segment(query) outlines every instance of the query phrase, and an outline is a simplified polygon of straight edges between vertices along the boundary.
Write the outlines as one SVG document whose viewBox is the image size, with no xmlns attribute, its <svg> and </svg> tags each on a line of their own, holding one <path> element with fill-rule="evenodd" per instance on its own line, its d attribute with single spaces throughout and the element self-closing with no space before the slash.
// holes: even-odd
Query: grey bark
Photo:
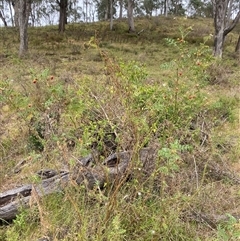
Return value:
<svg viewBox="0 0 240 241">
<path fill-rule="evenodd" d="M 33 194 L 37 198 L 56 192 L 58 192 L 62 190 L 65 183 L 67 183 L 69 177 L 67 172 L 65 172 L 53 177 L 43 181 L 42 183 L 38 184 L 27 184 L 15 189 L 7 191 L 3 193 L 0 193 L 0 220 L 10 220 L 14 219 L 19 212 L 20 207 L 28 207 L 30 202 L 35 203 L 33 202 L 37 200 L 30 200 L 31 198 L 33 199 L 34 198 Z"/>
<path fill-rule="evenodd" d="M 237 15 L 233 21 L 228 23 L 227 15 L 228 11 L 228 6 L 229 0 L 215 0 L 214 3 L 215 14 L 214 19 L 215 32 L 214 47 L 214 56 L 220 58 L 222 58 L 224 40 L 228 33 L 231 32 L 236 25 L 240 18 L 240 10 Z"/>
<path fill-rule="evenodd" d="M 128 0 L 128 4 L 127 11 L 128 20 L 129 32 L 135 32 L 134 20 L 133 15 L 134 4 L 134 0 Z"/>
<path fill-rule="evenodd" d="M 28 32 L 27 34 L 28 26 L 28 22 L 31 9 L 31 0 L 19 0 L 19 26 L 20 42 L 19 53 L 19 57 L 21 57 L 25 55 L 27 53 L 28 49 Z"/>
<path fill-rule="evenodd" d="M 107 21 L 109 18 L 108 19 L 109 15 L 109 2 L 107 1 L 105 12 L 104 20 Z"/>
<path fill-rule="evenodd" d="M 59 5 L 60 10 L 58 11 L 60 11 L 59 22 L 59 32 L 62 33 L 65 31 L 65 27 L 67 16 L 67 10 L 68 4 L 68 0 L 56 0 L 58 5 Z"/>
<path fill-rule="evenodd" d="M 164 16 L 167 17 L 168 15 L 168 1 L 170 0 L 165 0 L 164 3 Z"/>
<path fill-rule="evenodd" d="M 235 50 L 235 52 L 239 53 L 240 55 L 240 35 L 239 35 L 237 43 Z"/>
<path fill-rule="evenodd" d="M 119 0 L 119 19 L 122 19 L 123 15 L 123 0 Z"/>
<path fill-rule="evenodd" d="M 19 27 L 19 7 L 20 1 L 16 0 L 12 1 L 12 3 L 14 11 L 14 25 L 15 27 Z"/>
<path fill-rule="evenodd" d="M 110 30 L 114 29 L 113 28 L 113 1 L 115 0 L 109 0 L 110 2 Z"/>
</svg>

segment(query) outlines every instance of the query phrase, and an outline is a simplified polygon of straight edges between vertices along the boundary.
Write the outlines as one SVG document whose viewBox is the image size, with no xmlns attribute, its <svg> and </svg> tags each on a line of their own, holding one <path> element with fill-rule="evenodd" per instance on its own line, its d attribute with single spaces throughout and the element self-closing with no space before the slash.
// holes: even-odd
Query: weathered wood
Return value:
<svg viewBox="0 0 240 241">
<path fill-rule="evenodd" d="M 42 170 L 37 173 L 42 180 L 38 183 L 34 184 L 27 184 L 5 192 L 0 193 L 0 220 L 11 220 L 15 218 L 19 211 L 19 207 L 27 207 L 36 202 L 34 195 L 40 198 L 49 194 L 63 191 L 70 181 L 74 181 L 79 185 L 85 185 L 89 189 L 93 189 L 96 185 L 100 188 L 104 187 L 105 183 L 113 184 L 117 181 L 125 181 L 129 175 L 132 175 L 134 170 L 132 167 L 137 167 L 144 176 L 149 177 L 155 169 L 158 148 L 143 148 L 137 153 L 128 151 L 116 153 L 111 155 L 100 164 L 96 164 L 95 158 L 91 155 L 84 158 L 79 159 L 73 171 L 72 172 L 66 171 L 62 171 L 58 172 L 50 169 Z M 229 218 L 226 215 L 214 216 L 198 213 L 191 214 L 193 220 L 205 222 L 212 227 L 216 227 L 216 224 Z M 218 171 L 222 169 L 208 165 L 211 172 L 219 178 L 225 178 L 227 177 L 236 183 L 238 186 L 240 182 L 238 177 L 227 172 Z M 232 216 L 239 218 L 239 214 Z M 201 170 L 201 165 L 199 167 Z"/>
<path fill-rule="evenodd" d="M 93 189 L 96 184 L 101 188 L 103 188 L 105 183 L 113 183 L 117 180 L 124 178 L 126 173 L 129 174 L 131 170 L 127 170 L 130 165 L 134 152 L 120 152 L 111 155 L 101 164 L 95 165 L 93 168 L 91 165 L 94 161 L 94 157 L 90 155 L 84 158 L 79 159 L 75 168 L 72 172 L 64 171 L 59 172 L 50 169 L 42 170 L 37 173 L 42 180 L 40 183 L 34 184 L 27 184 L 0 194 L 0 220 L 10 220 L 15 218 L 20 207 L 28 207 L 32 202 L 31 197 L 34 190 L 34 195 L 41 197 L 53 193 L 62 191 L 66 187 L 70 180 L 75 181 L 79 185 L 85 184 L 88 189 Z M 140 161 L 142 167 L 146 170 L 151 170 L 156 156 L 156 150 L 145 148 L 140 150 L 137 157 Z"/>
<path fill-rule="evenodd" d="M 0 193 L 0 220 L 10 220 L 15 218 L 18 213 L 19 208 L 21 207 L 25 207 L 29 206 L 30 200 L 32 193 L 33 189 L 39 197 L 56 192 L 57 192 L 61 191 L 66 183 L 68 182 L 69 178 L 69 172 L 65 172 L 45 180 L 38 184 L 30 184 L 24 185 L 18 188 L 7 191 L 3 193 Z"/>
<path fill-rule="evenodd" d="M 32 189 L 32 185 L 28 184 L 30 185 L 25 185 L 15 189 L 7 191 L 3 193 L 0 193 L 0 206 L 2 206 L 2 205 L 12 201 L 12 200 L 21 195 L 21 196 L 25 197 L 30 195 L 28 194 L 30 194 Z"/>
</svg>

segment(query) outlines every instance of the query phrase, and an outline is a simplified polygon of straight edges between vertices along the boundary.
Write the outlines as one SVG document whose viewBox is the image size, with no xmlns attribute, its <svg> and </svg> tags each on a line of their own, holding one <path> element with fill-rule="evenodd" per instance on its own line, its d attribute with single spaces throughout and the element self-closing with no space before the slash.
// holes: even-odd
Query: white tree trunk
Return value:
<svg viewBox="0 0 240 241">
<path fill-rule="evenodd" d="M 133 13 L 134 4 L 134 0 L 128 0 L 128 4 L 127 13 L 128 18 L 129 32 L 134 32 L 135 30 L 134 22 Z"/>
<path fill-rule="evenodd" d="M 21 57 L 26 54 L 26 53 L 28 50 L 28 36 L 27 32 L 28 26 L 28 22 L 31 6 L 31 0 L 19 0 L 19 24 L 20 42 L 19 53 L 19 57 Z"/>
</svg>

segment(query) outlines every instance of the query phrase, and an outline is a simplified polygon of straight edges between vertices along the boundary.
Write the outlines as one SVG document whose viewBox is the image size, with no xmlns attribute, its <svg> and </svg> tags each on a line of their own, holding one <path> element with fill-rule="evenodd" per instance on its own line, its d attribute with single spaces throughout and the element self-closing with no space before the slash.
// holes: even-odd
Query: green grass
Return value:
<svg viewBox="0 0 240 241">
<path fill-rule="evenodd" d="M 234 240 L 239 231 L 239 222 L 233 220 L 210 227 L 206 220 L 200 221 L 196 214 L 201 213 L 212 215 L 239 214 L 239 185 L 235 183 L 227 176 L 222 176 L 207 167 L 220 165 L 222 171 L 234 171 L 235 164 L 239 162 L 239 58 L 232 53 L 237 37 L 237 32 L 233 32 L 230 40 L 226 42 L 223 61 L 219 62 L 212 58 L 212 45 L 213 21 L 209 19 L 162 18 L 136 19 L 136 31 L 145 30 L 139 35 L 126 33 L 127 25 L 124 21 L 115 21 L 114 32 L 109 31 L 108 23 L 80 24 L 68 25 L 64 35 L 58 35 L 56 26 L 29 29 L 29 55 L 22 59 L 18 58 L 19 36 L 14 28 L 0 29 L 0 62 L 1 66 L 0 79 L 0 174 L 1 192 L 17 185 L 34 181 L 36 171 L 42 168 L 71 169 L 77 157 L 84 156 L 94 149 L 100 153 L 99 162 L 106 157 L 114 150 L 138 150 L 146 146 L 158 146 L 158 159 L 152 175 L 147 177 L 138 172 L 139 162 L 136 154 L 133 159 L 134 178 L 121 186 L 99 190 L 88 191 L 72 182 L 64 193 L 51 195 L 38 200 L 36 205 L 22 212 L 13 223 L 7 226 L 0 226 L 0 241 L 31 240 L 46 236 L 54 240 L 179 240 Z M 13 175 L 13 168 L 22 160 L 27 160 L 19 173 Z M 70 141 L 75 143 L 74 147 L 69 146 Z"/>
</svg>

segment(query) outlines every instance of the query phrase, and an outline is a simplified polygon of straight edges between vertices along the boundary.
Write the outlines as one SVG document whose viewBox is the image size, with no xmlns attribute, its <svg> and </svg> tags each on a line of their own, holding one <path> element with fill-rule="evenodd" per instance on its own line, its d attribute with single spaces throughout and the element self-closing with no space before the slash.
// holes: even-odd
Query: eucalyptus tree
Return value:
<svg viewBox="0 0 240 241">
<path fill-rule="evenodd" d="M 68 22 L 68 18 L 70 14 L 74 14 L 74 19 L 76 19 L 80 17 L 82 15 L 76 11 L 82 11 L 83 8 L 78 7 L 77 2 L 79 1 L 75 0 L 49 0 L 49 1 L 51 4 L 52 9 L 58 11 L 59 13 L 58 27 L 59 33 L 63 33 L 65 31 L 65 27 Z M 83 1 L 83 4 L 87 3 L 85 2 L 87 1 Z M 88 4 L 88 1 L 87 2 Z"/>
<path fill-rule="evenodd" d="M 167 17 L 168 16 L 169 4 L 169 0 L 164 0 L 164 16 Z"/>
<path fill-rule="evenodd" d="M 228 33 L 231 32 L 239 21 L 240 17 L 240 5 L 233 20 L 231 19 L 232 15 L 232 14 L 228 12 L 232 10 L 232 3 L 234 3 L 230 0 L 213 0 L 214 14 L 214 25 L 215 29 L 214 44 L 214 56 L 217 57 L 222 58 L 224 40 Z"/>
<path fill-rule="evenodd" d="M 188 13 L 193 16 L 208 17 L 213 17 L 213 9 L 211 0 L 190 0 L 188 4 Z"/>
<path fill-rule="evenodd" d="M 69 4 L 68 0 L 56 0 L 57 5 L 58 3 L 59 9 L 59 24 L 58 29 L 60 33 L 63 33 L 65 30 L 65 25 L 67 22 L 67 14 L 68 2 Z"/>
<path fill-rule="evenodd" d="M 128 22 L 129 32 L 135 32 L 134 19 L 133 14 L 135 2 L 134 0 L 128 0 L 127 3 L 128 4 L 127 7 L 127 12 Z"/>
<path fill-rule="evenodd" d="M 13 0 L 12 3 L 12 4 L 14 11 L 14 25 L 15 27 L 19 27 L 19 11 L 20 7 L 19 4 L 20 6 L 20 1 L 18 0 Z"/>
<path fill-rule="evenodd" d="M 22 57 L 27 53 L 28 49 L 28 32 L 27 34 L 28 27 L 28 23 L 29 17 L 31 10 L 31 0 L 19 0 L 19 10 L 18 8 L 19 14 L 19 28 L 20 42 L 19 53 L 19 57 Z"/>
<path fill-rule="evenodd" d="M 41 21 L 41 17 L 42 19 L 46 13 L 46 9 L 48 8 L 48 9 L 50 8 L 50 4 L 48 5 L 46 5 L 46 1 L 40 0 L 32 0 L 30 16 L 29 23 L 33 28 L 38 22 L 40 25 Z"/>
<path fill-rule="evenodd" d="M 141 9 L 143 9 L 146 13 L 147 15 L 151 16 L 153 15 L 153 11 L 159 9 L 161 4 L 161 1 L 159 0 L 142 0 L 141 3 Z"/>
<path fill-rule="evenodd" d="M 174 15 L 182 16 L 185 15 L 186 9 L 182 6 L 184 6 L 183 4 L 183 0 L 170 0 L 169 5 L 169 13 L 173 14 Z"/>
<path fill-rule="evenodd" d="M 110 30 L 114 29 L 113 28 L 113 6 L 114 0 L 109 0 L 110 15 Z"/>
<path fill-rule="evenodd" d="M 51 1 L 49 0 L 32 0 L 30 1 L 31 5 L 30 12 L 28 17 L 29 17 L 28 21 L 29 25 L 34 26 L 35 26 L 35 23 L 39 23 L 39 25 L 43 18 L 52 14 L 51 7 Z M 12 24 L 12 26 L 19 27 L 19 21 L 20 5 L 19 7 L 20 1 L 18 0 L 4 0 L 8 3 L 9 7 L 9 11 L 11 16 Z"/>
<path fill-rule="evenodd" d="M 119 19 L 122 19 L 123 15 L 123 13 L 124 1 L 122 0 L 118 0 L 119 8 Z"/>
<path fill-rule="evenodd" d="M 76 22 L 80 21 L 83 14 L 83 8 L 79 5 L 79 1 L 77 0 L 73 0 L 75 1 L 70 1 L 68 7 L 67 13 L 68 21 L 71 21 L 76 23 Z M 90 12 L 91 11 L 91 7 L 93 4 L 93 2 L 90 3 L 90 8 L 89 8 L 90 16 L 94 14 Z M 94 17 L 91 18 L 94 20 Z"/>
<path fill-rule="evenodd" d="M 98 19 L 101 20 L 108 20 L 110 17 L 110 1 L 108 0 L 94 0 L 95 4 L 96 4 Z"/>
<path fill-rule="evenodd" d="M 115 0 L 94 0 L 95 4 L 96 4 L 98 19 L 101 20 L 109 20 L 113 19 L 113 17 L 116 13 L 116 5 L 117 1 Z"/>
<path fill-rule="evenodd" d="M 88 15 L 89 3 L 90 3 L 89 0 L 84 0 L 82 1 L 84 12 L 83 10 L 84 16 L 85 23 L 86 22 L 88 22 L 88 17 L 89 19 Z"/>
</svg>

